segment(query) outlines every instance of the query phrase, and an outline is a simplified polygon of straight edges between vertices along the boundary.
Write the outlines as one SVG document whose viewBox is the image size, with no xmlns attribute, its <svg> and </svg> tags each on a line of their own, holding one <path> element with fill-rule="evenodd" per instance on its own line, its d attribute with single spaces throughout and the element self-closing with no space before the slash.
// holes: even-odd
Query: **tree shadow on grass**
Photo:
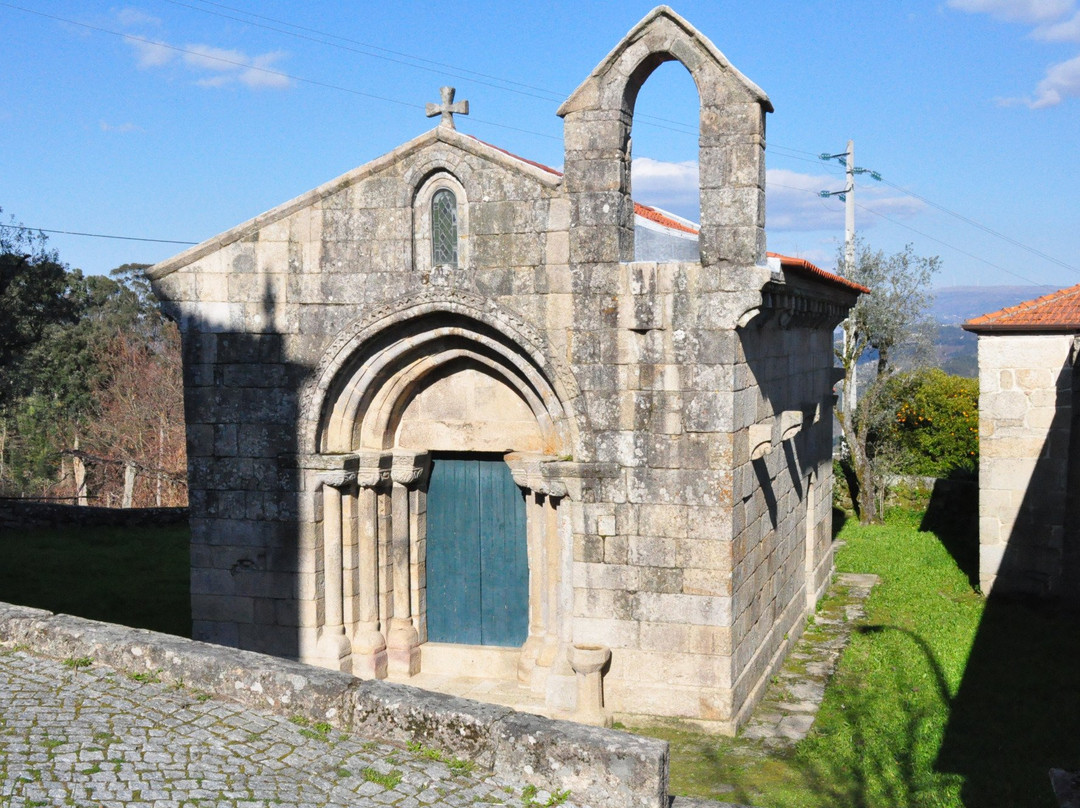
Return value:
<svg viewBox="0 0 1080 808">
<path fill-rule="evenodd" d="M 890 664 L 878 665 L 874 681 L 859 680 L 857 672 L 840 672 L 833 686 L 841 697 L 824 704 L 815 733 L 803 742 L 793 759 L 822 806 L 848 806 L 852 808 L 949 803 L 944 792 L 955 792 L 959 786 L 958 780 L 934 773 L 928 763 L 933 758 L 942 723 L 942 705 L 949 702 L 947 679 L 929 644 L 914 631 L 895 625 L 867 625 L 857 627 L 852 642 L 852 654 L 878 657 Z"/>
</svg>

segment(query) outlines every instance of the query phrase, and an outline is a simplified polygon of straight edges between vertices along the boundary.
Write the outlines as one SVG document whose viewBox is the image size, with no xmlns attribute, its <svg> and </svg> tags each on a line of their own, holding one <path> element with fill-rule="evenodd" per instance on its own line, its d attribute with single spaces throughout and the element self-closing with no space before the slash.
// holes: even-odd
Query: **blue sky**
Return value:
<svg viewBox="0 0 1080 808">
<path fill-rule="evenodd" d="M 521 155 L 558 167 L 562 162 L 562 124 L 554 111 L 619 39 L 652 8 L 649 2 L 355 3 L 266 0 L 149 0 L 131 4 L 80 0 L 0 0 L 5 47 L 0 55 L 0 207 L 26 224 L 41 228 L 199 242 L 390 150 L 431 127 L 422 105 L 439 99 L 438 86 L 452 83 L 473 109 L 458 128 Z M 1080 282 L 1080 3 L 1076 0 L 954 0 L 895 2 L 741 2 L 710 0 L 673 6 L 769 95 L 777 111 L 768 117 L 768 248 L 832 267 L 843 232 L 843 203 L 816 195 L 843 187 L 842 168 L 816 159 L 821 152 L 840 152 L 854 139 L 857 164 L 880 171 L 885 184 L 864 177 L 857 189 L 857 228 L 871 245 L 892 252 L 911 241 L 919 254 L 942 256 L 938 285 L 1039 283 L 1063 286 Z M 639 96 L 634 128 L 635 198 L 696 218 L 696 93 L 690 76 L 676 63 L 656 71 Z M 50 240 L 69 264 L 100 273 L 127 261 L 155 262 L 182 250 L 183 246 L 53 235 Z"/>
</svg>

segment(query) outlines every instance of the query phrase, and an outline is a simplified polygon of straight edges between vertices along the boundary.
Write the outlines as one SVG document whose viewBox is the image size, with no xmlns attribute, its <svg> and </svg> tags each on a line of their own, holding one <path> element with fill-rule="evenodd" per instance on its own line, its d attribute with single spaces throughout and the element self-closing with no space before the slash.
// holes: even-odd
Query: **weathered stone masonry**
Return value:
<svg viewBox="0 0 1080 808">
<path fill-rule="evenodd" d="M 611 648 L 603 689 L 608 713 L 677 717 L 710 722 L 729 731 L 743 721 L 831 574 L 831 480 L 832 330 L 853 303 L 860 288 L 801 263 L 766 258 L 764 230 L 764 93 L 734 69 L 714 46 L 674 12 L 661 6 L 638 24 L 558 110 L 565 122 L 565 174 L 561 176 L 441 125 L 386 155 L 153 268 L 151 276 L 183 330 L 192 516 L 192 604 L 196 638 L 297 658 L 369 677 L 406 678 L 419 670 L 456 665 L 455 648 L 428 640 L 429 475 L 447 451 L 504 458 L 524 499 L 528 566 L 527 634 L 520 648 L 474 648 L 481 665 L 460 675 L 515 676 L 560 716 L 580 711 L 570 648 L 578 644 Z M 635 262 L 629 147 L 636 91 L 660 63 L 675 59 L 690 71 L 702 96 L 700 262 Z M 434 199 L 446 190 L 456 199 L 456 260 L 435 261 Z"/>
</svg>

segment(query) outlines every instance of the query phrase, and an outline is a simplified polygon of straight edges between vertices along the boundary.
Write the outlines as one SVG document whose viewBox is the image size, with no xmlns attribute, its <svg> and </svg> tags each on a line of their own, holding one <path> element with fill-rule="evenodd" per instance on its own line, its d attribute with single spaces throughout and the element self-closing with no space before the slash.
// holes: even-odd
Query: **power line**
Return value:
<svg viewBox="0 0 1080 808">
<path fill-rule="evenodd" d="M 546 101 L 561 102 L 569 94 L 488 74 L 363 42 L 283 20 L 254 13 L 209 0 L 195 0 L 201 3 L 294 29 L 289 31 L 214 11 L 179 0 L 163 0 L 170 4 L 254 26 L 325 45 L 411 67 L 440 75 L 450 75 L 469 80 L 496 89 Z M 695 137 L 699 136 L 699 131 L 681 122 L 650 115 L 640 115 L 651 126 Z M 295 32 L 302 31 L 326 38 L 324 39 Z M 347 43 L 355 47 L 339 44 L 327 39 Z M 369 52 L 373 50 L 380 51 L 388 56 Z"/>
<path fill-rule="evenodd" d="M 162 0 L 165 2 L 192 10 L 287 35 L 292 37 L 422 70 L 439 75 L 452 75 L 459 78 L 465 78 L 479 84 L 501 90 L 505 90 L 541 100 L 550 101 L 559 100 L 551 97 L 554 93 L 492 76 L 382 48 L 351 39 L 292 24 L 288 22 L 236 9 L 217 3 L 210 4 L 225 9 L 296 29 L 292 31 L 207 9 L 177 0 Z M 504 82 L 541 91 L 544 95 L 524 90 L 517 90 L 492 82 Z M 415 64 L 407 59 L 428 63 L 437 67 L 428 67 L 422 64 Z M 395 55 L 391 56 L 370 52 L 375 49 Z M 320 36 L 311 36 L 298 31 L 307 31 Z M 341 40 L 336 43 L 330 39 Z"/>
<path fill-rule="evenodd" d="M 884 183 L 936 209 L 960 220 L 967 224 L 1037 256 L 1045 260 L 1058 265 L 1073 272 L 1080 273 L 1080 268 L 1053 257 L 1033 247 L 1028 246 L 1009 236 L 935 202 L 917 193 L 882 178 Z"/>
<path fill-rule="evenodd" d="M 856 203 L 856 206 L 899 227 L 914 233 L 980 262 L 1033 285 L 1043 285 L 1014 271 L 1008 269 L 942 240 L 900 222 L 886 215 Z"/>
<path fill-rule="evenodd" d="M 246 62 L 192 50 L 134 35 L 26 8 L 0 0 L 0 5 L 27 13 L 133 41 L 139 42 L 185 54 L 193 55 L 205 60 L 210 60 L 281 78 L 322 88 L 336 90 L 413 109 L 424 110 L 424 106 L 370 93 L 352 88 L 254 65 Z M 561 140 L 558 137 L 471 116 L 470 121 L 555 140 Z"/>
<path fill-rule="evenodd" d="M 10 224 L 0 224 L 0 229 L 6 228 L 31 232 L 37 232 L 119 240 L 185 245 L 189 246 L 198 244 L 198 242 L 151 238 L 114 235 L 33 227 Z"/>
<path fill-rule="evenodd" d="M 960 254 L 981 262 L 989 267 L 992 267 L 1021 280 L 1036 286 L 1040 285 L 1037 281 L 1033 281 L 1019 273 L 1001 266 L 960 248 L 954 244 L 949 243 L 907 225 L 891 217 L 856 202 L 855 206 L 896 226 L 920 235 L 924 238 L 946 247 Z M 782 183 L 768 183 L 773 187 L 782 188 L 811 194 L 824 206 L 828 205 L 818 196 L 818 192 L 792 185 L 786 185 Z"/>
<path fill-rule="evenodd" d="M 404 60 L 428 64 L 446 70 L 459 77 L 472 76 L 472 80 L 490 87 L 543 100 L 557 100 L 563 96 L 548 89 L 494 76 L 366 43 L 235 8 L 212 0 L 196 0 L 202 3 L 276 24 L 358 46 L 352 47 L 224 14 L 177 0 L 164 0 L 174 5 L 259 27 L 291 36 L 432 72 L 440 71 Z M 1 6 L 121 38 L 183 53 L 321 88 L 334 90 L 422 111 L 424 106 L 339 85 L 201 52 L 31 9 L 0 0 Z M 882 180 L 886 184 L 980 230 L 1052 263 L 1079 274 L 1080 269 L 968 217 L 887 180 Z M 684 124 L 655 116 L 641 115 L 642 122 L 650 126 L 687 136 L 697 136 L 699 132 Z M 561 140 L 556 136 L 471 116 L 474 122 L 547 139 Z M 818 163 L 799 154 L 817 157 L 814 153 L 778 144 L 769 144 L 778 157 Z M 875 211 L 871 213 L 1013 275 L 1017 274 L 890 219 Z M 167 243 L 188 244 L 192 242 L 116 237 Z M 88 234 L 63 231 L 42 231 L 110 238 L 99 234 Z M 483 79 L 524 88 L 520 90 L 478 79 Z M 358 48 L 381 51 L 389 56 L 363 51 Z M 546 98 L 524 90 L 533 90 L 555 98 Z"/>
<path fill-rule="evenodd" d="M 326 37 L 395 56 L 432 65 L 443 69 L 517 86 L 558 97 L 549 100 L 559 100 L 564 97 L 548 89 L 436 61 L 348 38 L 240 9 L 212 0 L 197 0 L 206 5 L 210 5 L 253 18 L 263 20 L 321 36 Z M 206 13 L 274 30 L 278 30 L 252 22 L 222 14 L 175 0 L 163 0 L 169 3 Z M 402 64 L 408 63 L 374 54 L 367 53 L 371 56 Z M 300 36 L 291 32 L 280 31 L 288 35 Z M 340 47 L 333 43 L 323 42 L 334 47 Z M 497 87 L 501 89 L 513 91 L 505 87 Z M 311 39 L 317 42 L 321 40 Z M 415 67 L 420 65 L 409 65 Z"/>
</svg>

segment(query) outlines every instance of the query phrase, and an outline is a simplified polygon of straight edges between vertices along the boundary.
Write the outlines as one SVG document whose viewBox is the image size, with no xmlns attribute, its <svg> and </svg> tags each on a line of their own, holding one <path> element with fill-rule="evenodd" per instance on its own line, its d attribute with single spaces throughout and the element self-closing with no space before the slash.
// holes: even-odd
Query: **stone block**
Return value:
<svg viewBox="0 0 1080 808">
<path fill-rule="evenodd" d="M 603 645 L 613 649 L 632 648 L 636 647 L 638 643 L 638 623 L 635 619 L 620 620 L 609 618 L 597 618 L 575 617 L 573 621 L 574 642 L 580 644 Z"/>
<path fill-rule="evenodd" d="M 683 506 L 675 505 L 664 505 L 642 504 L 636 508 L 638 519 L 638 531 L 641 535 L 662 537 L 677 538 L 685 536 L 687 532 L 687 520 L 689 509 Z"/>
<path fill-rule="evenodd" d="M 635 590 L 639 588 L 640 570 L 635 566 L 620 564 L 575 563 L 573 573 L 573 586 L 591 589 Z"/>
<path fill-rule="evenodd" d="M 681 620 L 690 625 L 730 625 L 732 617 L 730 597 L 638 592 L 635 598 L 635 619 L 644 622 L 675 622 Z"/>
<path fill-rule="evenodd" d="M 254 604 L 252 598 L 217 594 L 206 594 L 193 592 L 191 599 L 193 620 L 216 622 L 249 623 L 254 622 Z"/>
<path fill-rule="evenodd" d="M 697 686 L 705 688 L 728 688 L 732 685 L 730 667 L 715 664 L 715 660 L 705 655 L 674 652 L 655 652 L 631 649 L 624 649 L 619 653 L 613 653 L 608 676 L 613 679 L 645 683 L 662 683 L 679 686 Z"/>
<path fill-rule="evenodd" d="M 641 622 L 639 626 L 640 646 L 642 650 L 649 651 L 705 655 L 706 657 L 729 656 L 732 651 L 732 634 L 730 626 L 690 625 L 680 622 Z M 711 664 L 719 664 L 714 657 Z"/>
</svg>

